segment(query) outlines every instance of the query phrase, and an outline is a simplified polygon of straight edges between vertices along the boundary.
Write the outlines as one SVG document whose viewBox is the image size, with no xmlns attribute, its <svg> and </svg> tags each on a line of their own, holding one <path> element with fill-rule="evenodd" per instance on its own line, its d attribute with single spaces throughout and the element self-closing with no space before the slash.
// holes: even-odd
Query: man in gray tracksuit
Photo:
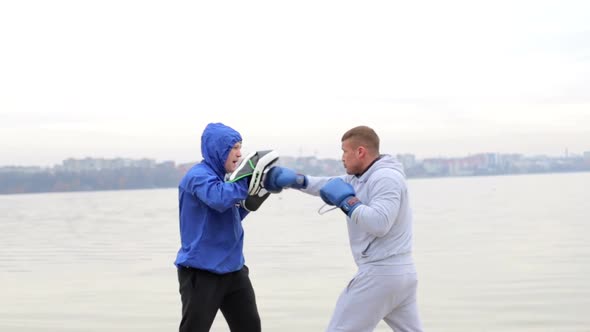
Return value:
<svg viewBox="0 0 590 332">
<path fill-rule="evenodd" d="M 279 192 L 284 188 L 295 188 L 312 195 L 319 195 L 326 203 L 340 208 L 347 216 L 348 233 L 352 254 L 359 270 L 341 294 L 328 327 L 326 331 L 346 331 L 355 332 L 372 331 L 382 318 L 396 332 L 413 331 L 422 331 L 416 299 L 417 285 L 417 276 L 411 252 L 413 238 L 412 215 L 405 178 L 402 165 L 394 157 L 379 154 L 379 137 L 370 127 L 360 126 L 347 131 L 342 137 L 343 163 L 348 175 L 333 178 L 305 176 L 283 167 L 274 167 L 267 174 L 264 185 L 270 192 Z"/>
</svg>

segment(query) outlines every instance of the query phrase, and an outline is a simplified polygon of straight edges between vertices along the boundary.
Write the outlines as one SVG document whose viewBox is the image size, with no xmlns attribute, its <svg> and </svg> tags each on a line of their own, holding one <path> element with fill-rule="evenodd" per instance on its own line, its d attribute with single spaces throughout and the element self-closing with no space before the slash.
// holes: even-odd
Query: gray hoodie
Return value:
<svg viewBox="0 0 590 332">
<path fill-rule="evenodd" d="M 363 204 L 354 210 L 351 217 L 347 217 L 347 222 L 350 245 L 355 262 L 359 268 L 369 268 L 389 274 L 406 273 L 414 273 L 415 270 L 411 254 L 413 238 L 412 213 L 410 208 L 407 187 L 402 164 L 390 155 L 382 155 L 366 172 L 359 177 L 352 175 L 341 176 L 342 179 L 353 186 L 357 197 Z M 314 177 L 308 176 L 308 187 L 301 191 L 318 196 L 320 189 L 332 178 L 328 177 Z"/>
</svg>

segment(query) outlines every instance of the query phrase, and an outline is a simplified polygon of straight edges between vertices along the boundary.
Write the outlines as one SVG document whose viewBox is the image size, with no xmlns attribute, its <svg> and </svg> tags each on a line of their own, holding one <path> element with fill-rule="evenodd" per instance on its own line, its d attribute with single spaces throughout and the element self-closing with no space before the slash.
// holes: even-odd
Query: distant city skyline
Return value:
<svg viewBox="0 0 590 332">
<path fill-rule="evenodd" d="M 194 163 L 178 164 L 172 161 L 158 162 L 152 159 L 122 159 L 86 158 L 82 159 L 68 159 L 53 167 L 0 167 L 0 194 L 65 191 L 112 190 L 176 187 L 182 176 L 192 167 Z M 407 178 L 425 178 L 455 176 L 480 176 L 543 173 L 590 172 L 590 150 L 582 156 L 562 157 L 553 158 L 548 156 L 527 157 L 517 154 L 503 154 L 485 153 L 456 158 L 435 158 L 417 159 L 414 155 L 406 154 L 398 156 Z M 340 160 L 334 159 L 320 159 L 312 156 L 304 157 L 283 156 L 278 162 L 279 165 L 295 169 L 301 173 L 313 176 L 336 176 L 344 174 L 345 170 Z"/>
<path fill-rule="evenodd" d="M 132 0 L 120 2 L 40 1 L 27 2 L 7 1 L 0 3 L 0 121 L 0 165 L 55 165 L 67 158 L 101 157 L 152 158 L 182 163 L 200 159 L 200 135 L 208 122 L 222 122 L 237 129 L 244 138 L 244 150 L 274 149 L 282 155 L 315 155 L 321 158 L 340 158 L 340 135 L 359 124 L 373 127 L 381 137 L 383 154 L 414 153 L 417 157 L 456 156 L 485 152 L 561 155 L 567 151 L 582 153 L 590 149 L 590 23 L 590 1 L 528 1 L 492 2 L 454 1 L 345 3 L 340 1 L 258 2 L 203 2 L 170 4 Z"/>
<path fill-rule="evenodd" d="M 76 157 L 70 156 L 52 164 L 0 164 L 0 167 L 34 167 L 49 168 L 61 165 L 68 162 L 83 160 L 87 159 L 112 161 L 117 160 L 122 163 L 128 162 L 139 163 L 143 162 L 152 164 L 157 163 L 166 163 L 171 162 L 177 165 L 199 162 L 203 159 L 201 157 L 190 160 L 161 159 L 149 156 L 132 157 L 128 156 L 116 156 L 110 157 L 86 155 L 82 157 Z M 581 158 L 590 159 L 590 149 L 583 151 L 574 151 L 564 150 L 562 154 L 549 154 L 545 153 L 533 154 L 529 154 L 513 151 L 504 153 L 491 151 L 482 151 L 458 155 L 430 155 L 420 156 L 411 152 L 393 153 L 394 156 L 404 156 L 409 155 L 413 157 L 417 160 L 434 159 L 458 159 L 478 155 L 488 154 L 501 155 L 520 155 L 526 158 L 542 157 L 555 158 Z M 286 158 L 306 158 L 311 157 L 319 159 L 327 159 L 340 160 L 340 156 L 334 157 L 328 157 L 315 154 L 306 154 L 301 153 L 297 154 L 284 154 L 279 156 Z M 245 151 L 242 155 L 246 155 Z"/>
</svg>

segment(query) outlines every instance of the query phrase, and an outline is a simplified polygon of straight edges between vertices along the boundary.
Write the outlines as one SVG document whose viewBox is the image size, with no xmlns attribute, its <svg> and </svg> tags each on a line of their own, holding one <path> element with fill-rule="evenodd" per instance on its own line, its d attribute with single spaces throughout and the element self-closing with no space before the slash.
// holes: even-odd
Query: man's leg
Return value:
<svg viewBox="0 0 590 332">
<path fill-rule="evenodd" d="M 416 292 L 417 294 L 417 279 L 415 274 L 403 275 L 406 279 L 405 282 L 408 295 L 405 300 L 384 318 L 384 321 L 396 332 L 423 332 L 421 322 L 419 317 Z"/>
<path fill-rule="evenodd" d="M 233 274 L 231 284 L 221 304 L 220 308 L 232 332 L 261 332 L 261 323 L 256 303 L 254 290 L 248 275 L 248 269 L 245 265 L 241 270 Z"/>
<path fill-rule="evenodd" d="M 182 318 L 178 332 L 208 332 L 214 320 L 223 296 L 223 276 L 218 275 L 205 271 L 188 268 L 178 268 L 179 290 L 181 296 L 182 306 Z"/>
<path fill-rule="evenodd" d="M 357 274 L 342 293 L 338 301 L 332 318 L 326 332 L 372 332 L 380 321 L 388 316 L 398 308 L 410 303 L 409 295 L 415 294 L 417 280 L 416 274 L 396 275 L 374 275 L 364 271 Z M 394 322 L 403 321 L 395 327 L 395 332 L 406 331 L 421 331 L 421 329 L 398 330 L 398 326 L 420 327 L 418 319 L 417 324 L 407 322 L 411 316 L 398 315 L 393 318 Z M 389 325 L 393 327 L 390 323 L 392 320 L 385 320 Z"/>
<path fill-rule="evenodd" d="M 391 288 L 383 277 L 370 275 L 365 272 L 358 272 L 349 283 L 347 287 L 340 295 L 326 332 L 369 332 L 373 331 L 381 319 L 392 309 L 391 304 Z"/>
</svg>

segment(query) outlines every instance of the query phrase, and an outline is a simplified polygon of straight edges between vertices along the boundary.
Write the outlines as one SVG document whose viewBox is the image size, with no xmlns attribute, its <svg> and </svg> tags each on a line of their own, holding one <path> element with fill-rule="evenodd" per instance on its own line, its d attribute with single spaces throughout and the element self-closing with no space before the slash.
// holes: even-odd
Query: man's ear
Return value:
<svg viewBox="0 0 590 332">
<path fill-rule="evenodd" d="M 361 159 L 365 158 L 367 154 L 367 149 L 363 146 L 359 146 L 357 149 L 358 158 Z"/>
</svg>

